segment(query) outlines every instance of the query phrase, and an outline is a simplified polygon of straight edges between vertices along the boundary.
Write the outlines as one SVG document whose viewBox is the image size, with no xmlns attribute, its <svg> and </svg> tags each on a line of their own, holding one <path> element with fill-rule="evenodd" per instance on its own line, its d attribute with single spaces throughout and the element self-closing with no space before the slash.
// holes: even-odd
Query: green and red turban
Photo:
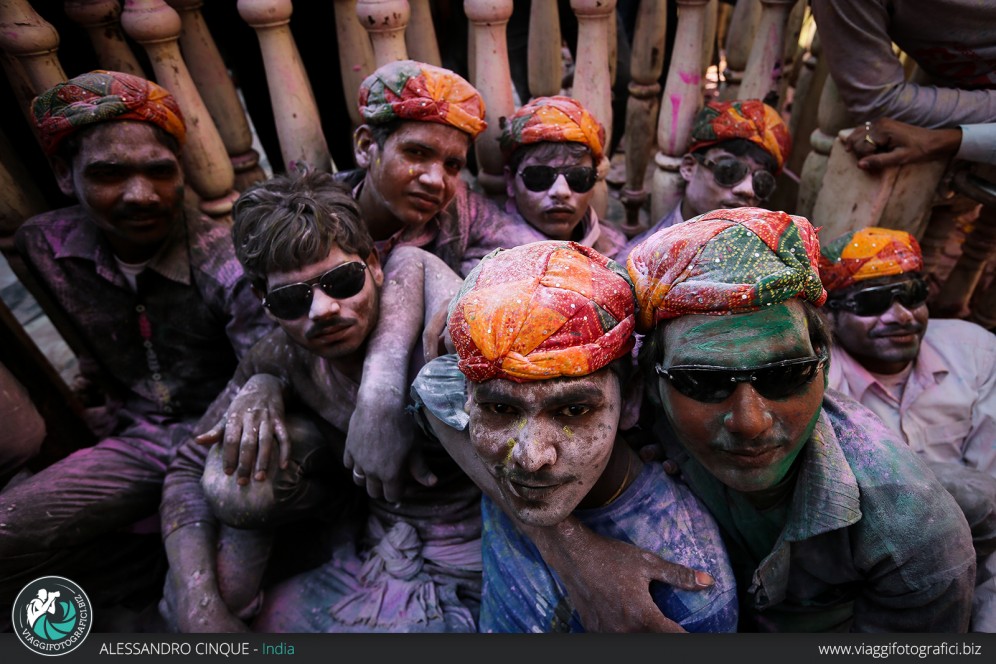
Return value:
<svg viewBox="0 0 996 664">
<path fill-rule="evenodd" d="M 659 231 L 637 246 L 629 255 L 627 267 L 634 284 L 639 311 L 639 330 L 647 333 L 660 321 L 690 314 L 716 315 L 746 313 L 797 297 L 821 306 L 827 297 L 818 272 L 820 246 L 816 231 L 806 218 L 764 209 L 747 207 L 727 210 L 715 210 Z"/>
<path fill-rule="evenodd" d="M 635 307 L 632 286 L 622 266 L 592 249 L 573 242 L 541 241 L 491 253 L 469 274 L 450 307 L 448 327 L 459 357 L 458 367 L 470 381 L 479 382 L 500 378 L 521 382 L 591 374 L 629 352 L 634 345 Z"/>
<path fill-rule="evenodd" d="M 604 154 L 605 128 L 575 99 L 564 96 L 537 97 L 521 107 L 509 117 L 501 119 L 500 147 L 506 159 L 520 146 L 543 142 L 577 142 L 585 145 L 591 150 L 593 161 L 597 164 Z"/>
<path fill-rule="evenodd" d="M 360 84 L 358 106 L 365 122 L 372 125 L 383 124 L 396 120 L 423 121 L 449 125 L 470 134 L 473 139 L 486 129 L 484 101 L 479 92 L 466 80 L 450 70 L 411 60 L 401 60 L 382 66 Z"/>
<path fill-rule="evenodd" d="M 34 99 L 32 103 L 32 119 L 44 152 L 48 155 L 54 155 L 64 140 L 87 126 L 110 121 L 134 121 L 147 122 L 159 127 L 182 144 L 187 133 L 181 111 L 175 99 L 166 89 L 151 81 L 126 73 L 101 70 L 96 70 L 57 84 Z"/>
<path fill-rule="evenodd" d="M 847 233 L 822 247 L 820 262 L 820 274 L 826 291 L 839 291 L 864 280 L 921 271 L 923 267 L 922 252 L 916 239 L 907 232 L 877 227 L 869 227 Z"/>
<path fill-rule="evenodd" d="M 754 143 L 774 158 L 779 173 L 783 167 L 791 148 L 791 135 L 780 115 L 776 110 L 759 100 L 742 100 L 729 102 L 710 102 L 696 115 L 693 125 L 688 153 L 733 139 L 743 139 Z"/>
</svg>

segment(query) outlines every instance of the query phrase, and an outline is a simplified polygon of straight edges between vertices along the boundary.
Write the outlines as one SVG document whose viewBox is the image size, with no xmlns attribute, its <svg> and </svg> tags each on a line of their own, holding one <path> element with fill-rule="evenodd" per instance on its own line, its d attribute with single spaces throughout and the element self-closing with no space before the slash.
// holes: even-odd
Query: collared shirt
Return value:
<svg viewBox="0 0 996 664">
<path fill-rule="evenodd" d="M 996 335 L 968 321 L 930 318 L 921 346 L 898 404 L 889 397 L 887 388 L 841 347 L 834 345 L 829 377 L 830 386 L 855 399 L 878 414 L 915 451 L 931 461 L 959 463 L 996 476 Z"/>
<path fill-rule="evenodd" d="M 680 199 L 673 210 L 662 218 L 649 229 L 632 238 L 619 252 L 614 258 L 618 262 L 625 265 L 628 257 L 634 248 L 659 230 L 675 225 L 684 221 L 681 211 L 683 199 Z"/>
<path fill-rule="evenodd" d="M 795 465 L 797 477 L 772 551 L 759 560 L 741 529 L 747 522 L 734 517 L 735 508 L 744 510 L 744 502 L 685 451 L 662 419 L 654 429 L 670 457 L 680 465 L 682 476 L 720 524 L 740 590 L 740 631 L 965 632 L 969 625 L 975 576 L 975 555 L 967 522 L 955 502 L 916 455 L 895 438 L 873 413 L 849 398 L 828 389 L 815 429 Z M 752 523 L 765 518 L 759 511 Z"/>
</svg>

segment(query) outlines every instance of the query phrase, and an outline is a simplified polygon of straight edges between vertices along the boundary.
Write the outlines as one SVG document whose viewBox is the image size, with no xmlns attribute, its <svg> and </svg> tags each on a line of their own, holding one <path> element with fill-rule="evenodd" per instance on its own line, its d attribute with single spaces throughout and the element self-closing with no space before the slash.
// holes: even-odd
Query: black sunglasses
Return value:
<svg viewBox="0 0 996 664">
<path fill-rule="evenodd" d="M 524 168 L 518 173 L 528 191 L 539 192 L 548 190 L 555 182 L 559 175 L 563 174 L 570 189 L 577 193 L 585 193 L 592 189 L 596 181 L 596 172 L 594 168 L 583 166 L 576 166 L 556 168 L 544 165 L 532 165 Z"/>
<path fill-rule="evenodd" d="M 657 373 L 668 380 L 679 393 L 697 401 L 707 403 L 719 403 L 730 397 L 740 383 L 749 383 L 764 399 L 781 400 L 799 393 L 812 380 L 827 361 L 827 355 L 822 353 L 817 356 L 782 361 L 751 368 L 734 368 L 698 365 L 673 366 L 665 369 L 660 364 L 656 365 Z"/>
<path fill-rule="evenodd" d="M 929 291 L 927 281 L 920 277 L 891 284 L 876 286 L 853 292 L 839 298 L 828 300 L 826 304 L 829 309 L 846 311 L 858 316 L 875 316 L 880 315 L 887 311 L 897 299 L 907 309 L 917 308 L 926 302 Z"/>
<path fill-rule="evenodd" d="M 751 173 L 749 165 L 745 162 L 731 156 L 724 156 L 717 160 L 713 161 L 698 154 L 693 154 L 696 160 L 713 174 L 715 182 L 722 187 L 730 188 L 740 183 Z M 753 171 L 752 186 L 755 196 L 760 200 L 766 200 L 775 191 L 776 183 L 774 175 L 763 169 Z"/>
<path fill-rule="evenodd" d="M 276 318 L 287 320 L 297 319 L 309 313 L 312 303 L 314 286 L 318 285 L 327 296 L 336 299 L 345 299 L 356 295 L 363 289 L 366 278 L 366 263 L 353 261 L 342 264 L 309 281 L 290 284 L 276 288 L 266 294 L 261 303 Z"/>
</svg>

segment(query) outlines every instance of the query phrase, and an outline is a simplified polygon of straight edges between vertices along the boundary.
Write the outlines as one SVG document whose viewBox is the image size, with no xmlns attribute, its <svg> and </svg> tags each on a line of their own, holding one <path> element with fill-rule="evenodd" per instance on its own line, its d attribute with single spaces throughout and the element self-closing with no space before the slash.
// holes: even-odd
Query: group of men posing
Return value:
<svg viewBox="0 0 996 664">
<path fill-rule="evenodd" d="M 991 631 L 996 628 L 990 555 L 996 545 L 993 427 L 996 344 L 991 334 L 957 320 L 928 322 L 919 246 L 907 233 L 871 228 L 830 243 L 804 218 L 758 207 L 772 192 L 791 145 L 779 113 L 757 100 L 708 104 L 699 115 L 680 172 L 687 185 L 676 209 L 632 242 L 599 220 L 590 204 L 605 146 L 605 130 L 575 99 L 536 98 L 500 122 L 508 196 L 504 208 L 468 187 L 462 176 L 470 147 L 486 126 L 484 102 L 472 85 L 451 71 L 408 60 L 381 67 L 360 85 L 355 171 L 275 176 L 242 192 L 230 225 L 207 220 L 183 201 L 183 119 L 171 95 L 155 83 L 117 72 L 93 71 L 56 86 L 33 101 L 32 117 L 61 189 L 79 204 L 37 216 L 18 229 L 17 249 L 89 345 L 80 370 L 109 395 L 100 413 L 101 440 L 34 474 L 21 472 L 0 491 L 0 605 L 44 573 L 71 577 L 85 587 L 98 607 L 131 602 L 164 550 L 168 568 L 158 610 L 168 629 L 183 631 L 813 631 Z"/>
</svg>

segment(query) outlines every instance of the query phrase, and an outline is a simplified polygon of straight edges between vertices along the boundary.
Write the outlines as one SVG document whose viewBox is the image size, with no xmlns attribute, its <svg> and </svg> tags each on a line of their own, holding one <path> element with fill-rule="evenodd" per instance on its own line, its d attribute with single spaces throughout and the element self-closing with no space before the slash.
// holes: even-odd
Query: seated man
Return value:
<svg viewBox="0 0 996 664">
<path fill-rule="evenodd" d="M 922 276 L 923 262 L 918 242 L 908 232 L 870 227 L 843 235 L 823 246 L 819 273 L 829 295 L 827 306 L 834 333 L 833 362 L 829 374 L 830 386 L 856 400 L 877 414 L 893 433 L 924 459 L 962 508 L 975 536 L 976 551 L 980 556 L 972 626 L 973 631 L 996 631 L 996 556 L 990 554 L 996 544 L 996 515 L 993 504 L 996 490 L 996 340 L 993 334 L 967 320 L 928 319 L 927 284 Z"/>
<path fill-rule="evenodd" d="M 492 253 L 470 274 L 450 308 L 449 329 L 458 354 L 441 356 L 424 367 L 412 387 L 413 397 L 448 450 L 491 496 L 483 499 L 484 592 L 479 630 L 486 632 L 577 632 L 586 631 L 559 581 L 522 528 L 551 528 L 573 514 L 595 531 L 710 572 L 716 581 L 710 590 L 687 592 L 658 584 L 652 591 L 660 609 L 687 631 L 734 631 L 736 626 L 736 585 L 715 523 L 688 489 L 669 477 L 659 464 L 644 464 L 617 433 L 625 409 L 624 387 L 633 368 L 628 357 L 634 343 L 634 301 L 630 281 L 620 265 L 577 243 L 544 241 Z"/>
<path fill-rule="evenodd" d="M 0 494 L 0 557 L 3 561 L 0 604 L 11 603 L 24 584 L 40 576 L 59 573 L 84 585 L 97 607 L 117 601 L 131 591 L 158 592 L 165 560 L 155 526 L 142 538 L 125 531 L 138 521 L 156 516 L 164 475 L 178 440 L 190 436 L 194 425 L 231 376 L 241 355 L 272 326 L 260 310 L 236 259 L 227 227 L 184 205 L 184 176 L 179 157 L 186 129 L 175 99 L 162 87 L 127 73 L 93 71 L 56 85 L 32 101 L 32 121 L 63 192 L 79 200 L 75 206 L 40 214 L 21 225 L 15 238 L 20 255 L 88 347 L 78 350 L 83 378 L 108 391 L 99 443 L 78 451 Z"/>
<path fill-rule="evenodd" d="M 422 451 L 436 478 L 431 488 L 412 483 L 399 500 L 369 499 L 369 519 L 360 534 L 332 532 L 352 525 L 331 512 L 319 531 L 303 531 L 316 540 L 335 535 L 323 565 L 258 593 L 268 566 L 271 528 L 340 505 L 310 491 L 319 482 L 335 491 L 338 448 L 331 464 L 322 455 L 322 441 L 279 433 L 281 459 L 295 461 L 245 486 L 223 472 L 220 456 L 227 465 L 278 455 L 265 446 L 256 449 L 283 414 L 284 391 L 298 408 L 315 414 L 328 448 L 348 430 L 378 331 L 395 316 L 402 318 L 414 307 L 417 320 L 447 303 L 461 280 L 437 258 L 409 246 L 392 252 L 393 277 L 405 283 L 407 298 L 389 302 L 379 299 L 385 275 L 355 200 L 330 175 L 314 173 L 297 179 L 275 178 L 246 190 L 235 204 L 233 234 L 237 254 L 263 303 L 261 307 L 280 327 L 257 344 L 240 364 L 232 381 L 202 420 L 204 429 L 226 418 L 224 450 L 205 462 L 206 447 L 191 439 L 181 446 L 165 483 L 162 511 L 170 571 L 164 610 L 182 631 L 241 631 L 263 605 L 251 627 L 261 631 L 475 631 L 480 589 L 480 532 L 479 491 L 438 445 L 429 445 Z M 423 362 L 411 343 L 393 363 L 393 369 L 413 377 Z M 263 419 L 242 425 L 246 413 L 269 411 Z M 354 480 L 365 485 L 366 479 L 354 468 Z M 216 531 L 219 518 L 231 527 Z M 380 315 L 390 307 L 392 317 Z"/>
<path fill-rule="evenodd" d="M 486 255 L 498 248 L 509 248 L 541 240 L 571 240 L 593 248 L 607 256 L 614 256 L 625 245 L 625 237 L 619 230 L 599 222 L 598 216 L 590 204 L 596 181 L 598 164 L 604 157 L 605 131 L 601 124 L 576 100 L 565 96 L 535 98 L 507 118 L 501 118 L 501 148 L 506 161 L 505 175 L 508 198 L 505 208 L 510 220 L 501 226 L 490 226 L 480 230 L 487 237 L 465 254 L 462 271 L 465 275 Z"/>
<path fill-rule="evenodd" d="M 755 206 L 767 200 L 775 190 L 775 176 L 781 172 L 791 150 L 791 135 L 777 110 L 758 100 L 742 100 L 729 102 L 710 102 L 695 116 L 688 150 L 681 160 L 680 173 L 685 184 L 683 196 L 675 208 L 646 231 L 633 238 L 615 258 L 624 263 L 632 249 L 657 231 L 716 209 Z"/>
</svg>

